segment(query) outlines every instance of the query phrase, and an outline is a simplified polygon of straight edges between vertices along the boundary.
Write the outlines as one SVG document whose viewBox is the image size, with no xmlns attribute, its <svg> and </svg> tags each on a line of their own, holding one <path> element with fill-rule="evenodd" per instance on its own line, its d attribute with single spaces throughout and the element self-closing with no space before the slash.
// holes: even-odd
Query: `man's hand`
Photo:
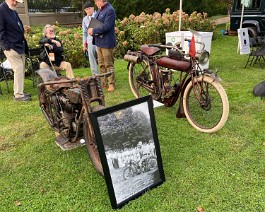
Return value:
<svg viewBox="0 0 265 212">
<path fill-rule="evenodd" d="M 43 44 L 51 50 L 53 49 L 53 46 L 48 43 Z"/>
<path fill-rule="evenodd" d="M 55 40 L 51 40 L 51 42 L 56 44 L 57 47 L 61 47 L 61 46 L 60 42 Z"/>
</svg>

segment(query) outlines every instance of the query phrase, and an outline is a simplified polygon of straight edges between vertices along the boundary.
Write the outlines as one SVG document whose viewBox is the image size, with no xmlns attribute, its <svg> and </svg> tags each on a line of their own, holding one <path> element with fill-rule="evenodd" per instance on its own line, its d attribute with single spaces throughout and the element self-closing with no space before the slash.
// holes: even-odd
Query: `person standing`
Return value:
<svg viewBox="0 0 265 212">
<path fill-rule="evenodd" d="M 42 51 L 40 54 L 40 60 L 42 61 L 40 64 L 40 69 L 48 68 L 49 69 L 52 67 L 56 69 L 64 70 L 66 71 L 66 75 L 69 79 L 73 79 L 74 75 L 71 64 L 68 62 L 64 61 L 63 51 L 63 47 L 62 43 L 55 35 L 54 27 L 52 25 L 48 24 L 44 27 L 44 37 L 40 39 L 39 43 L 40 45 L 40 49 L 42 49 Z"/>
<path fill-rule="evenodd" d="M 113 71 L 113 73 L 108 79 L 104 78 L 102 80 L 102 87 L 106 87 L 108 82 L 108 92 L 114 91 L 115 87 L 114 61 L 114 49 L 116 45 L 115 29 L 115 25 L 116 13 L 114 9 L 110 3 L 106 0 L 94 0 L 95 3 L 99 10 L 97 12 L 95 16 L 96 19 L 103 23 L 102 26 L 94 28 L 89 28 L 88 33 L 93 36 L 96 47 L 97 45 L 98 62 L 101 73 L 105 73 L 109 71 Z"/>
<path fill-rule="evenodd" d="M 88 33 L 88 27 L 92 18 L 94 14 L 94 7 L 90 2 L 86 2 L 84 5 L 84 9 L 86 13 L 86 15 L 83 19 L 82 23 L 83 35 L 83 51 L 87 51 L 88 53 L 88 57 L 90 65 L 91 70 L 93 75 L 98 74 L 97 52 L 96 46 L 92 43 L 93 38 L 94 37 L 89 34 Z"/>
<path fill-rule="evenodd" d="M 0 48 L 2 48 L 5 55 L 7 59 L 10 63 L 14 73 L 14 101 L 28 101 L 32 100 L 30 94 L 24 93 L 25 64 L 25 54 L 28 50 L 27 42 L 24 36 L 24 29 L 23 24 L 18 15 L 16 11 L 17 3 L 23 3 L 23 0 L 6 0 L 0 4 Z"/>
</svg>

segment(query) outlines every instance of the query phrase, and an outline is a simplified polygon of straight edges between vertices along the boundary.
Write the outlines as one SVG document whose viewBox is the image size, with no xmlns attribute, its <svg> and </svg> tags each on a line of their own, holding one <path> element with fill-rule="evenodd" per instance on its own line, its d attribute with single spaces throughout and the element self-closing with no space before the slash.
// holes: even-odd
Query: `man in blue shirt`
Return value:
<svg viewBox="0 0 265 212">
<path fill-rule="evenodd" d="M 83 35 L 83 50 L 88 52 L 88 57 L 92 74 L 98 74 L 97 52 L 96 46 L 92 43 L 94 37 L 89 34 L 88 33 L 88 27 L 90 23 L 92 17 L 94 17 L 94 7 L 90 2 L 86 2 L 84 5 L 84 9 L 86 13 L 86 15 L 83 19 L 82 23 Z"/>
<path fill-rule="evenodd" d="M 24 87 L 25 65 L 25 52 L 27 52 L 28 48 L 24 35 L 24 28 L 22 22 L 18 16 L 16 11 L 16 7 L 18 2 L 23 3 L 23 0 L 5 0 L 0 6 L 0 48 L 2 48 L 6 57 L 10 63 L 12 68 L 14 72 L 14 101 L 31 101 L 31 95 L 24 93 Z"/>
<path fill-rule="evenodd" d="M 95 16 L 96 19 L 103 23 L 103 25 L 99 27 L 93 28 L 88 28 L 88 33 L 94 37 L 95 44 L 97 47 L 98 61 L 101 73 L 105 73 L 109 71 L 114 71 L 114 49 L 116 45 L 115 28 L 115 24 L 116 14 L 114 9 L 110 3 L 106 0 L 94 0 L 95 4 L 99 9 Z M 102 81 L 103 88 L 108 82 L 108 92 L 114 91 L 115 87 L 115 78 L 114 73 L 107 80 L 105 77 Z"/>
</svg>

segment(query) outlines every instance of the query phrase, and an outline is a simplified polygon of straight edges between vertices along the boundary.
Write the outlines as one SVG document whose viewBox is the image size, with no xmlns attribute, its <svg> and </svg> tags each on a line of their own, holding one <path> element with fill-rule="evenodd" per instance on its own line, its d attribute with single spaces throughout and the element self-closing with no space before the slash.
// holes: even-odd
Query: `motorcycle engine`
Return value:
<svg viewBox="0 0 265 212">
<path fill-rule="evenodd" d="M 69 89 L 65 91 L 67 92 L 58 93 L 52 98 L 53 104 L 54 104 L 57 111 L 58 120 L 59 124 L 59 130 L 66 138 L 70 138 L 74 136 L 76 132 L 77 128 L 77 122 L 82 108 L 80 90 L 78 89 L 72 88 L 74 89 Z"/>
<path fill-rule="evenodd" d="M 172 78 L 172 71 L 169 69 L 164 69 L 166 70 L 161 70 L 162 78 L 162 84 L 163 82 L 162 89 L 162 98 L 168 98 L 172 96 L 172 95 L 175 91 L 174 86 L 171 86 Z"/>
</svg>

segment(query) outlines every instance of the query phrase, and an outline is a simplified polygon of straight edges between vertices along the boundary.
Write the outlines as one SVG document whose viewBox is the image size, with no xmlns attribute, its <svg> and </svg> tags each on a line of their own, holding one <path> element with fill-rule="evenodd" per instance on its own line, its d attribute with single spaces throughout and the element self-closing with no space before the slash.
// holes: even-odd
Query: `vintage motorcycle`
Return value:
<svg viewBox="0 0 265 212">
<path fill-rule="evenodd" d="M 143 160 L 141 165 L 140 167 L 139 163 L 133 160 L 130 160 L 126 165 L 123 171 L 123 178 L 126 180 L 133 178 L 133 177 L 142 173 L 143 173 L 157 169 L 157 160 L 156 156 L 149 156 Z"/>
<path fill-rule="evenodd" d="M 53 71 L 49 69 L 39 69 L 37 73 L 39 77 L 37 82 L 38 86 L 38 95 L 40 108 L 49 125 L 56 131 L 56 143 L 64 150 L 75 148 L 83 143 L 79 141 L 84 138 L 87 149 L 91 159 L 97 171 L 102 175 L 103 175 L 102 167 L 95 139 L 94 132 L 90 119 L 89 114 L 90 113 L 104 108 L 105 104 L 104 97 L 99 77 L 108 76 L 113 72 L 109 72 L 105 74 L 101 74 L 80 79 L 73 79 L 71 80 L 66 77 L 60 77 Z"/>
<path fill-rule="evenodd" d="M 143 45 L 139 51 L 128 51 L 124 58 L 128 63 L 129 84 L 133 93 L 136 98 L 151 94 L 153 98 L 168 107 L 172 107 L 180 97 L 178 113 L 176 114 L 177 118 L 186 117 L 189 123 L 196 129 L 202 132 L 208 133 L 212 133 L 221 129 L 227 121 L 229 112 L 229 104 L 226 92 L 220 83 L 220 79 L 217 74 L 208 69 L 202 69 L 200 65 L 204 65 L 208 62 L 209 54 L 205 49 L 204 43 L 193 41 L 202 47 L 196 53 L 195 57 L 187 54 L 180 48 L 179 43 L 175 45 L 170 44 L 166 45 L 155 44 Z M 169 54 L 165 54 L 161 51 L 166 48 Z M 188 39 L 185 39 L 186 42 L 192 42 Z"/>
</svg>

